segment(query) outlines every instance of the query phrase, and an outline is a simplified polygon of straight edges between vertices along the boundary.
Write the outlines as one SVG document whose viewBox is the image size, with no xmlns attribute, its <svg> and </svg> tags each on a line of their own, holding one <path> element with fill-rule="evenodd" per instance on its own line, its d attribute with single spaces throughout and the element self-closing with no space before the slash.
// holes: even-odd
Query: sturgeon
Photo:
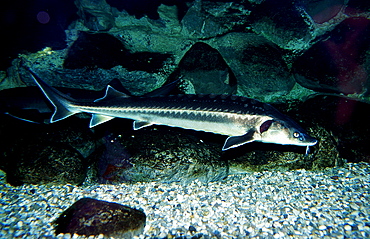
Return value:
<svg viewBox="0 0 370 239">
<path fill-rule="evenodd" d="M 306 154 L 309 148 L 317 143 L 316 139 L 308 135 L 304 129 L 287 116 L 281 113 L 269 104 L 245 97 L 224 95 L 182 95 L 158 96 L 154 94 L 145 96 L 132 96 L 116 90 L 108 84 L 104 97 L 88 102 L 71 98 L 46 83 L 30 70 L 33 79 L 55 109 L 50 121 L 52 123 L 62 120 L 77 113 L 83 112 L 93 114 L 90 123 L 91 128 L 115 118 L 125 118 L 134 120 L 133 125 L 135 131 L 151 125 L 163 125 L 213 133 L 229 136 L 224 143 L 222 150 L 227 150 L 255 141 L 259 142 L 286 145 L 306 146 Z"/>
</svg>

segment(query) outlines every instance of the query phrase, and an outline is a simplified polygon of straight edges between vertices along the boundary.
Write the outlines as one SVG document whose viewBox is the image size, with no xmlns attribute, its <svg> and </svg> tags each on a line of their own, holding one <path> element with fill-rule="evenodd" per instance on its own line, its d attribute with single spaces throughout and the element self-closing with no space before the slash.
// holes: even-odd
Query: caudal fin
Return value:
<svg viewBox="0 0 370 239">
<path fill-rule="evenodd" d="M 55 110 L 50 120 L 50 123 L 53 123 L 57 121 L 62 120 L 70 116 L 79 112 L 79 111 L 74 108 L 71 106 L 71 102 L 75 101 L 74 99 L 66 95 L 54 88 L 49 85 L 45 82 L 33 72 L 29 69 L 28 69 L 36 83 L 53 106 L 54 106 Z"/>
</svg>

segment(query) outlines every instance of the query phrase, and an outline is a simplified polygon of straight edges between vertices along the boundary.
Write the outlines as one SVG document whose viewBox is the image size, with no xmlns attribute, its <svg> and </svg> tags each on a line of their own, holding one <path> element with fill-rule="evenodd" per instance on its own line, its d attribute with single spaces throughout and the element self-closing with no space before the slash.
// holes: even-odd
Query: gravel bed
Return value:
<svg viewBox="0 0 370 239">
<path fill-rule="evenodd" d="M 118 203 L 142 210 L 147 214 L 147 220 L 144 233 L 136 238 L 322 238 L 370 238 L 370 165 L 365 163 L 358 164 L 349 164 L 341 168 L 332 168 L 316 172 L 301 170 L 278 172 L 271 171 L 233 175 L 223 181 L 205 184 L 195 181 L 187 185 L 176 183 L 167 184 L 154 182 L 133 184 L 76 186 L 70 185 L 51 186 L 43 185 L 39 186 L 29 185 L 13 187 L 5 183 L 3 178 L 0 183 L 0 238 L 83 238 L 76 235 L 62 234 L 55 236 L 53 222 L 63 211 L 80 198 L 89 197 Z M 95 238 L 104 238 L 100 235 Z"/>
</svg>

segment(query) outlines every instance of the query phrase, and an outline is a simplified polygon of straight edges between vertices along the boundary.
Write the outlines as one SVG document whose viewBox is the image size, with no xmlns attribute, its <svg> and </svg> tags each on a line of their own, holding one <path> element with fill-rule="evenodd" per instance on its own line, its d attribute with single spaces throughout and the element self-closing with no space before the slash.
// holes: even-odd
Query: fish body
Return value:
<svg viewBox="0 0 370 239">
<path fill-rule="evenodd" d="M 216 95 L 186 95 L 158 96 L 153 94 L 142 97 L 133 97 L 119 91 L 108 85 L 104 97 L 91 102 L 79 101 L 63 94 L 40 79 L 35 73 L 31 72 L 35 81 L 44 94 L 53 105 L 55 109 L 50 121 L 52 123 L 66 118 L 77 113 L 84 112 L 92 114 L 90 128 L 115 118 L 125 118 L 134 120 L 134 129 L 137 130 L 152 125 L 162 125 L 215 133 L 229 136 L 224 143 L 223 150 L 227 150 L 254 141 L 286 145 L 311 146 L 316 144 L 317 140 L 310 136 L 290 118 L 284 115 L 270 105 L 250 98 L 236 96 Z"/>
</svg>

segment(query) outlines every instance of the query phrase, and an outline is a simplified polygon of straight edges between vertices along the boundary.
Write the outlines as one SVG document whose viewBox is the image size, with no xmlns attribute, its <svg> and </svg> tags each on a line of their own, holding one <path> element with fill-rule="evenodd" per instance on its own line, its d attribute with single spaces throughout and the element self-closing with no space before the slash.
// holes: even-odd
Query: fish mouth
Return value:
<svg viewBox="0 0 370 239">
<path fill-rule="evenodd" d="M 312 146 L 317 144 L 318 140 L 312 137 L 307 135 L 308 136 L 306 136 L 304 141 L 306 142 L 302 143 L 305 145 L 303 146 Z"/>
</svg>

